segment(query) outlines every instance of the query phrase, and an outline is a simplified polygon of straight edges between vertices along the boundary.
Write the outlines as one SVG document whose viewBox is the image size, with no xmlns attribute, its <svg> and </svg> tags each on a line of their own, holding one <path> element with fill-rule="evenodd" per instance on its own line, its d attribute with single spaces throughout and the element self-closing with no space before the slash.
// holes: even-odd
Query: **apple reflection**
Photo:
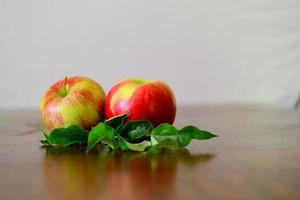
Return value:
<svg viewBox="0 0 300 200">
<path fill-rule="evenodd" d="M 171 150 L 165 151 L 158 155 L 149 155 L 145 153 L 117 152 L 104 154 L 97 152 L 86 155 L 82 149 L 75 149 L 70 148 L 62 150 L 47 149 L 44 161 L 44 178 L 47 195 L 52 199 L 126 199 L 130 200 L 137 199 L 172 198 L 175 189 L 177 168 L 179 163 L 192 166 L 209 161 L 213 155 L 207 154 L 192 155 L 188 150 L 184 149 Z"/>
</svg>

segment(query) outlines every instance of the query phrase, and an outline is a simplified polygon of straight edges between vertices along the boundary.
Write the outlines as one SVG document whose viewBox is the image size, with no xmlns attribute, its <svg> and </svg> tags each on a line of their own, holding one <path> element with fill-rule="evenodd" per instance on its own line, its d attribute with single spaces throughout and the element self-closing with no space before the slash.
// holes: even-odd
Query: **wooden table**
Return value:
<svg viewBox="0 0 300 200">
<path fill-rule="evenodd" d="M 122 199 L 128 200 L 143 199 L 178 199 L 182 200 L 197 199 L 247 199 L 251 200 L 266 199 L 300 199 L 300 113 L 290 110 L 271 106 L 253 105 L 205 105 L 203 106 L 179 106 L 176 124 L 179 128 L 186 124 L 194 124 L 218 134 L 217 138 L 207 141 L 197 141 L 192 143 L 187 150 L 168 152 L 158 156 L 150 157 L 143 154 L 134 154 L 130 153 L 105 155 L 99 154 L 84 155 L 83 153 L 71 151 L 65 152 L 48 151 L 40 147 L 39 140 L 43 137 L 39 130 L 39 116 L 37 111 L 0 111 L 0 200 L 29 199 Z"/>
</svg>

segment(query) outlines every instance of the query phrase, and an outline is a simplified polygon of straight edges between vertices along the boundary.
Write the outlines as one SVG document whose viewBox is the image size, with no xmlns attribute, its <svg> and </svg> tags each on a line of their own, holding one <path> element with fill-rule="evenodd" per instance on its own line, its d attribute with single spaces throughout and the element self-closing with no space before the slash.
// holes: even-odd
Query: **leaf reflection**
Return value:
<svg viewBox="0 0 300 200">
<path fill-rule="evenodd" d="M 162 198 L 172 198 L 176 185 L 176 175 L 179 165 L 186 165 L 192 168 L 198 167 L 212 159 L 214 155 L 208 154 L 192 154 L 186 149 L 181 149 L 165 150 L 156 155 L 148 154 L 144 152 L 140 153 L 130 152 L 112 152 L 104 147 L 98 147 L 99 149 L 89 154 L 84 154 L 84 148 L 73 147 L 59 148 L 54 148 L 46 148 L 46 152 L 44 162 L 44 180 L 47 192 L 50 197 L 57 199 L 93 199 L 98 198 L 121 199 L 151 199 L 159 197 Z"/>
</svg>

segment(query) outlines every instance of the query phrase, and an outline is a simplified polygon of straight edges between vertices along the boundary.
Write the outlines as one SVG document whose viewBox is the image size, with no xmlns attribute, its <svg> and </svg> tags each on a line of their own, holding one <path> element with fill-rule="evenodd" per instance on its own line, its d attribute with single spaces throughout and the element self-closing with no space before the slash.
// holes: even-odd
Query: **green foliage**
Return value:
<svg viewBox="0 0 300 200">
<path fill-rule="evenodd" d="M 127 114 L 123 114 L 125 115 L 120 115 L 109 119 L 104 122 L 106 124 L 112 127 L 113 127 L 116 132 L 122 127 L 129 115 Z"/>
<path fill-rule="evenodd" d="M 84 130 L 78 126 L 72 125 L 66 128 L 61 128 L 53 129 L 50 133 L 44 132 L 45 140 L 41 140 L 42 144 L 57 145 L 68 146 L 74 144 L 82 143 L 86 143 L 88 138 L 88 131 Z"/>
<path fill-rule="evenodd" d="M 129 121 L 122 126 L 118 132 L 119 134 L 127 140 L 131 142 L 136 141 L 134 140 L 144 139 L 148 137 L 150 137 L 151 132 L 154 127 L 154 126 L 150 121 L 146 120 L 135 120 L 133 121 Z"/>
<path fill-rule="evenodd" d="M 178 138 L 178 142 L 180 146 L 184 146 L 184 147 L 188 145 L 192 139 L 203 140 L 207 140 L 217 136 L 205 130 L 202 130 L 194 126 L 190 125 L 186 126 L 178 131 L 180 137 Z"/>
<path fill-rule="evenodd" d="M 192 139 L 202 140 L 206 140 L 217 136 L 204 130 L 200 130 L 199 128 L 190 125 L 185 127 L 178 131 L 175 127 L 169 124 L 162 124 L 152 130 L 151 137 L 151 141 L 152 145 L 163 144 L 165 140 L 166 142 L 167 140 L 169 144 L 172 140 L 173 144 L 170 146 L 176 146 L 185 147 L 190 143 Z"/>
<path fill-rule="evenodd" d="M 114 128 L 104 123 L 102 123 L 100 122 L 96 127 L 92 128 L 92 129 L 89 134 L 88 139 L 88 143 L 87 147 L 86 152 L 88 152 L 95 147 L 96 144 L 102 141 L 108 145 L 113 149 L 115 148 L 116 140 L 115 141 Z"/>
<path fill-rule="evenodd" d="M 165 123 L 155 127 L 149 120 L 144 120 L 126 121 L 129 115 L 120 115 L 98 124 L 89 131 L 84 130 L 79 127 L 74 125 L 64 128 L 55 129 L 50 132 L 44 132 L 45 139 L 40 141 L 44 145 L 49 147 L 58 146 L 66 147 L 71 145 L 82 144 L 86 145 L 86 153 L 88 153 L 98 145 L 104 145 L 112 150 L 133 151 L 147 151 L 150 153 L 158 153 L 165 149 L 176 149 L 185 147 L 190 143 L 192 139 L 201 140 L 206 140 L 217 136 L 207 131 L 203 130 L 191 125 L 186 126 L 179 130 L 178 130 L 172 125 Z"/>
<path fill-rule="evenodd" d="M 144 151 L 149 147 L 151 147 L 151 142 L 147 140 L 141 141 L 143 142 L 135 143 L 131 143 L 127 141 L 124 138 L 120 136 L 121 145 L 123 146 L 122 150 L 126 150 L 129 151 L 127 150 L 136 151 Z"/>
</svg>

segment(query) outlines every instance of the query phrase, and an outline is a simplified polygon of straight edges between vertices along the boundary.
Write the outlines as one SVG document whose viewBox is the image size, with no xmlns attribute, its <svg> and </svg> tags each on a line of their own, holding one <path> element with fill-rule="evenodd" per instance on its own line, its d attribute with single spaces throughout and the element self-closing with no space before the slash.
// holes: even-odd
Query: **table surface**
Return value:
<svg viewBox="0 0 300 200">
<path fill-rule="evenodd" d="M 71 150 L 62 152 L 41 148 L 39 141 L 42 137 L 38 112 L 33 110 L 13 111 L 0 111 L 0 199 L 98 199 L 123 199 L 127 200 L 141 199 L 145 200 L 150 199 L 249 199 L 300 199 L 300 113 L 290 110 L 273 106 L 253 105 L 195 105 L 195 106 L 179 106 L 175 125 L 179 128 L 187 124 L 193 124 L 216 133 L 219 137 L 206 141 L 193 141 L 186 150 L 166 152 L 160 155 L 149 157 L 142 153 L 125 153 L 104 155 L 100 153 L 95 153 L 87 155 Z"/>
</svg>

